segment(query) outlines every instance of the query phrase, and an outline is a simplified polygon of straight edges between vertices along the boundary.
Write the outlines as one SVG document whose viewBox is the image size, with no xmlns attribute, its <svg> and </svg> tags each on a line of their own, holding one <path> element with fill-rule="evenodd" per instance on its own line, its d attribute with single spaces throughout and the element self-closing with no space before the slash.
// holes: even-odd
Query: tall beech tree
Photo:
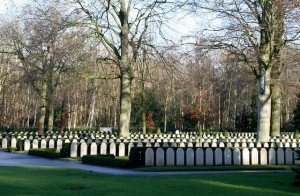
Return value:
<svg viewBox="0 0 300 196">
<path fill-rule="evenodd" d="M 73 61 L 79 56 L 79 50 L 75 50 L 82 45 L 82 40 L 79 41 L 76 31 L 68 30 L 70 26 L 68 19 L 69 16 L 63 15 L 64 10 L 58 2 L 48 2 L 48 4 L 39 4 L 35 7 L 29 6 L 24 9 L 23 18 L 24 19 L 15 21 L 13 26 L 8 31 L 10 34 L 12 52 L 17 56 L 20 62 L 19 66 L 24 72 L 23 82 L 24 81 L 30 84 L 40 97 L 40 104 L 38 124 L 38 134 L 43 135 L 45 130 L 44 125 L 47 125 L 46 131 L 53 131 L 54 117 L 54 105 L 56 89 L 58 87 L 60 80 L 60 75 L 70 69 Z"/>
<path fill-rule="evenodd" d="M 132 82 L 136 68 L 137 59 L 141 52 L 141 48 L 145 43 L 145 38 L 147 34 L 150 23 L 159 22 L 164 11 L 164 5 L 167 1 L 148 1 L 122 0 L 117 1 L 105 0 L 90 1 L 80 0 L 68 0 L 78 6 L 75 11 L 81 10 L 84 16 L 82 19 L 81 24 L 85 24 L 89 28 L 91 32 L 90 36 L 99 42 L 99 47 L 105 49 L 105 54 L 98 58 L 104 61 L 114 63 L 118 68 L 118 75 L 102 75 L 87 76 L 90 78 L 120 78 L 120 106 L 119 129 L 119 135 L 125 137 L 129 136 L 131 105 L 131 100 Z M 168 9 L 171 9 L 169 5 Z"/>
<path fill-rule="evenodd" d="M 211 13 L 215 14 L 217 19 L 223 21 L 221 25 L 210 26 L 208 29 L 215 33 L 213 38 L 209 40 L 209 45 L 215 48 L 223 48 L 235 56 L 236 60 L 245 62 L 253 72 L 258 81 L 258 117 L 257 132 L 258 134 L 257 141 L 266 143 L 269 139 L 271 126 L 272 128 L 272 135 L 278 135 L 280 127 L 280 90 L 279 81 L 282 69 L 284 65 L 281 60 L 281 52 L 288 43 L 299 39 L 299 13 L 300 9 L 298 0 L 254 0 L 234 0 L 230 1 L 212 0 L 204 1 L 192 1 L 199 7 Z"/>
</svg>

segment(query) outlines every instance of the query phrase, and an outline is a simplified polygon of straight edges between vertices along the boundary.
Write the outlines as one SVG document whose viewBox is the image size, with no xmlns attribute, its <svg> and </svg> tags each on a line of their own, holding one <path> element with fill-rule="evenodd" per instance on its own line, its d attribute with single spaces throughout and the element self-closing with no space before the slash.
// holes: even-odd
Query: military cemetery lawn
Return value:
<svg viewBox="0 0 300 196">
<path fill-rule="evenodd" d="M 164 195 L 241 195 L 265 195 L 300 195 L 300 188 L 290 185 L 294 181 L 295 175 L 293 172 L 273 173 L 242 173 L 220 174 L 203 174 L 181 175 L 155 176 L 120 176 L 106 175 L 79 170 L 71 169 L 48 167 L 0 167 L 0 189 L 2 195 L 155 195 L 159 194 Z"/>
</svg>

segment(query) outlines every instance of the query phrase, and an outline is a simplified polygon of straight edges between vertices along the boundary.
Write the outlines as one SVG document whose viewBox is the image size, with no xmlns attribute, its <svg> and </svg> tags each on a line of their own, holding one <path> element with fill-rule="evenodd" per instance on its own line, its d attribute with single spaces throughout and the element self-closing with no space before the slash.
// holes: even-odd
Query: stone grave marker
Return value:
<svg viewBox="0 0 300 196">
<path fill-rule="evenodd" d="M 109 150 L 109 154 L 117 155 L 116 154 L 116 144 L 114 143 L 110 143 Z"/>
<path fill-rule="evenodd" d="M 28 151 L 30 148 L 30 140 L 26 139 L 24 142 L 24 151 Z"/>
<path fill-rule="evenodd" d="M 269 155 L 268 160 L 270 165 L 275 165 L 276 163 L 276 152 L 274 148 L 270 148 L 269 151 Z"/>
<path fill-rule="evenodd" d="M 258 152 L 257 148 L 253 148 L 251 152 L 251 164 L 254 165 L 258 165 L 258 159 L 259 161 L 258 157 L 259 158 L 258 156 Z"/>
<path fill-rule="evenodd" d="M 148 147 L 152 147 L 151 143 L 149 142 L 147 142 L 145 146 Z"/>
<path fill-rule="evenodd" d="M 154 154 L 153 149 L 149 148 L 147 148 L 145 152 L 145 166 L 154 166 Z"/>
<path fill-rule="evenodd" d="M 133 143 L 129 143 L 128 146 L 128 157 L 130 154 L 131 148 L 135 146 L 134 145 Z"/>
<path fill-rule="evenodd" d="M 267 165 L 268 163 L 267 150 L 265 148 L 261 148 L 260 151 L 260 164 L 263 165 Z"/>
<path fill-rule="evenodd" d="M 107 143 L 102 142 L 100 146 L 100 154 L 105 155 L 107 154 Z"/>
<path fill-rule="evenodd" d="M 164 158 L 164 150 L 162 148 L 158 148 L 156 151 L 156 166 L 164 166 L 165 161 Z"/>
<path fill-rule="evenodd" d="M 76 144 L 74 141 L 71 145 L 70 153 L 70 157 L 75 158 L 77 157 L 77 150 L 78 146 L 76 141 Z"/>
<path fill-rule="evenodd" d="M 284 164 L 284 158 L 285 160 L 284 156 L 284 152 L 282 148 L 278 148 L 277 151 L 277 164 L 282 165 Z"/>
<path fill-rule="evenodd" d="M 243 148 L 242 151 L 242 165 L 249 165 L 250 163 L 250 153 L 248 148 Z"/>
<path fill-rule="evenodd" d="M 233 164 L 236 165 L 241 165 L 241 153 L 239 149 L 235 148 L 234 150 L 233 148 Z"/>
<path fill-rule="evenodd" d="M 216 148 L 215 151 L 214 155 L 215 157 L 215 165 L 222 165 L 223 163 L 223 154 L 221 149 L 220 148 Z"/>
<path fill-rule="evenodd" d="M 184 152 L 182 148 L 178 148 L 176 152 L 176 165 L 181 166 L 185 165 L 184 164 Z"/>
<path fill-rule="evenodd" d="M 213 165 L 213 150 L 211 148 L 207 148 L 205 151 L 205 165 Z"/>
<path fill-rule="evenodd" d="M 60 139 L 58 139 L 56 143 L 57 145 L 57 149 L 61 149 L 62 147 L 62 140 Z"/>
<path fill-rule="evenodd" d="M 204 165 L 204 152 L 202 148 L 197 148 L 196 153 L 196 165 Z"/>
<path fill-rule="evenodd" d="M 3 138 L 2 141 L 2 148 L 8 148 L 8 140 L 5 138 Z"/>
<path fill-rule="evenodd" d="M 285 164 L 289 164 L 289 165 L 293 164 L 293 152 L 291 148 L 287 148 L 285 151 Z"/>
<path fill-rule="evenodd" d="M 174 166 L 175 164 L 175 158 L 174 160 L 175 156 L 174 151 L 172 148 L 168 148 L 166 152 L 166 165 L 169 166 Z"/>
<path fill-rule="evenodd" d="M 97 155 L 97 144 L 94 142 L 92 142 L 90 146 L 90 155 Z M 104 144 L 106 145 L 105 142 Z M 106 148 L 105 151 L 106 153 Z"/>
<path fill-rule="evenodd" d="M 194 160 L 195 160 L 194 153 L 193 149 L 192 148 L 188 148 L 186 152 L 186 165 L 189 166 L 194 166 L 195 165 Z"/>
<path fill-rule="evenodd" d="M 125 156 L 125 144 L 123 143 L 119 143 L 119 155 L 120 157 Z"/>
<path fill-rule="evenodd" d="M 87 155 L 87 144 L 84 142 L 80 144 L 80 157 L 81 157 L 85 155 Z"/>
<path fill-rule="evenodd" d="M 232 165 L 232 153 L 230 148 L 226 148 L 224 151 L 224 164 L 227 165 Z"/>
<path fill-rule="evenodd" d="M 41 142 L 41 148 L 47 148 L 47 143 L 46 139 L 42 139 Z"/>
<path fill-rule="evenodd" d="M 55 148 L 55 144 L 54 139 L 50 139 L 49 142 L 49 148 Z"/>
<path fill-rule="evenodd" d="M 16 138 L 12 138 L 11 141 L 11 145 L 10 145 L 12 148 L 16 148 L 17 141 Z"/>
<path fill-rule="evenodd" d="M 39 147 L 38 145 L 39 143 L 38 139 L 34 139 L 32 143 L 32 148 L 35 149 Z"/>
</svg>

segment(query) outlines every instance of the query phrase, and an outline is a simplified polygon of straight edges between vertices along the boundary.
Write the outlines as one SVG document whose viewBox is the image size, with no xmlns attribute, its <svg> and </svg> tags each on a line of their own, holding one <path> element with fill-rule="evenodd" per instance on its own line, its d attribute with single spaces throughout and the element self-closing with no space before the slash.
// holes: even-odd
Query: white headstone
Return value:
<svg viewBox="0 0 300 196">
<path fill-rule="evenodd" d="M 258 152 L 257 148 L 253 148 L 251 152 L 251 164 L 254 165 L 258 165 L 258 159 L 259 161 Z"/>
<path fill-rule="evenodd" d="M 293 152 L 291 148 L 287 148 L 285 151 L 285 164 L 289 164 L 289 165 L 293 164 Z"/>
<path fill-rule="evenodd" d="M 42 139 L 41 142 L 41 148 L 47 148 L 47 143 L 46 139 Z"/>
<path fill-rule="evenodd" d="M 268 160 L 267 151 L 265 148 L 261 148 L 260 151 L 260 164 L 263 165 L 267 165 L 268 164 Z"/>
<path fill-rule="evenodd" d="M 205 151 L 205 165 L 213 165 L 213 150 L 211 148 L 207 148 Z"/>
<path fill-rule="evenodd" d="M 186 165 L 189 166 L 194 166 L 195 162 L 194 164 L 195 157 L 194 156 L 194 152 L 192 148 L 188 148 L 186 152 Z"/>
<path fill-rule="evenodd" d="M 203 145 L 203 147 L 209 147 L 209 143 L 207 142 L 206 141 Z"/>
<path fill-rule="evenodd" d="M 8 142 L 6 138 L 3 138 L 2 141 L 2 148 L 8 148 Z"/>
<path fill-rule="evenodd" d="M 114 143 L 110 143 L 109 150 L 109 154 L 114 155 L 116 155 L 116 144 Z"/>
<path fill-rule="evenodd" d="M 164 150 L 162 148 L 158 148 L 156 151 L 156 166 L 164 166 L 165 161 L 164 158 Z"/>
<path fill-rule="evenodd" d="M 11 145 L 10 145 L 12 148 L 16 148 L 17 141 L 16 138 L 12 138 L 11 141 Z"/>
<path fill-rule="evenodd" d="M 49 142 L 49 148 L 54 148 L 55 144 L 54 139 L 50 139 Z"/>
<path fill-rule="evenodd" d="M 274 148 L 270 148 L 269 151 L 269 155 L 268 160 L 270 165 L 275 165 L 276 163 L 276 153 Z"/>
<path fill-rule="evenodd" d="M 77 143 L 73 142 L 71 145 L 70 153 L 70 157 L 74 158 L 77 157 L 77 150 L 78 146 Z"/>
<path fill-rule="evenodd" d="M 84 142 L 80 144 L 80 157 L 81 157 L 85 155 L 87 155 L 87 144 Z"/>
<path fill-rule="evenodd" d="M 242 153 L 242 165 L 249 165 L 250 163 L 250 153 L 248 148 L 243 148 Z"/>
<path fill-rule="evenodd" d="M 30 148 L 30 140 L 26 139 L 24 142 L 24 151 L 28 151 Z"/>
<path fill-rule="evenodd" d="M 32 143 L 32 148 L 34 149 L 38 148 L 38 145 L 39 143 L 37 139 L 34 139 Z"/>
<path fill-rule="evenodd" d="M 174 156 L 175 158 L 174 150 L 172 148 L 168 148 L 166 152 L 166 165 L 169 166 L 173 166 L 175 165 L 175 161 Z"/>
<path fill-rule="evenodd" d="M 225 147 L 225 145 L 222 141 L 221 143 L 220 141 L 219 146 L 221 148 Z"/>
<path fill-rule="evenodd" d="M 160 144 L 156 142 L 154 145 L 154 147 L 160 147 Z"/>
<path fill-rule="evenodd" d="M 226 147 L 231 148 L 229 147 L 233 147 L 231 142 L 228 142 L 226 145 Z"/>
<path fill-rule="evenodd" d="M 284 152 L 282 148 L 278 148 L 277 151 L 277 164 L 282 165 L 284 164 Z"/>
<path fill-rule="evenodd" d="M 123 143 L 119 143 L 119 155 L 120 157 L 125 156 L 125 144 Z"/>
<path fill-rule="evenodd" d="M 61 149 L 62 147 L 62 142 L 63 144 L 62 139 L 57 139 L 56 143 L 56 147 L 57 149 Z"/>
<path fill-rule="evenodd" d="M 129 143 L 128 146 L 128 157 L 130 154 L 131 148 L 135 146 L 134 145 L 133 143 Z"/>
<path fill-rule="evenodd" d="M 100 154 L 106 155 L 107 153 L 107 143 L 102 142 L 100 146 Z"/>
<path fill-rule="evenodd" d="M 224 150 L 224 164 L 227 165 L 232 165 L 232 154 L 231 149 L 227 148 Z"/>
<path fill-rule="evenodd" d="M 185 165 L 184 164 L 184 152 L 182 148 L 178 148 L 176 152 L 176 165 L 181 166 Z"/>
<path fill-rule="evenodd" d="M 145 166 L 154 166 L 154 153 L 152 149 L 151 148 L 147 148 L 145 154 Z"/>
<path fill-rule="evenodd" d="M 185 143 L 181 142 L 179 145 L 179 147 L 183 147 L 184 148 L 185 147 Z"/>
<path fill-rule="evenodd" d="M 236 165 L 241 165 L 241 153 L 239 149 L 237 148 L 236 147 L 233 151 L 233 164 Z"/>
<path fill-rule="evenodd" d="M 92 142 L 90 146 L 90 155 L 97 155 L 97 144 L 94 142 Z M 106 154 L 106 150 L 105 148 L 105 153 L 102 154 Z M 105 145 L 107 144 L 105 143 L 104 143 Z"/>
<path fill-rule="evenodd" d="M 197 148 L 196 153 L 196 165 L 204 165 L 204 152 L 202 148 Z"/>
<path fill-rule="evenodd" d="M 223 163 L 223 154 L 221 149 L 220 148 L 216 148 L 214 153 L 215 159 L 215 165 L 222 165 Z"/>
</svg>

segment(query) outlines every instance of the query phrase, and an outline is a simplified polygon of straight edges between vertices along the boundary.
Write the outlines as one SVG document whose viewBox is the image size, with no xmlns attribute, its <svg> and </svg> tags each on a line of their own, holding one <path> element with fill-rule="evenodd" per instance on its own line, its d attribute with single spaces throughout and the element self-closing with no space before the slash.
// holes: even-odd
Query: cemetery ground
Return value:
<svg viewBox="0 0 300 196">
<path fill-rule="evenodd" d="M 271 138 L 269 143 L 255 143 L 255 133 L 229 133 L 227 137 L 221 133 L 204 134 L 200 141 L 196 133 L 155 134 L 151 135 L 133 134 L 128 138 L 118 138 L 112 134 L 104 134 L 97 132 L 86 133 L 82 132 L 72 132 L 63 134 L 57 133 L 39 137 L 36 133 L 22 132 L 11 132 L 1 134 L 1 149 L 8 152 L 0 152 L 0 194 L 11 195 L 81 195 L 85 194 L 90 195 L 94 194 L 109 195 L 153 195 L 157 194 L 174 195 L 294 195 L 300 195 L 299 186 L 294 186 L 296 174 L 290 170 L 294 167 L 300 168 L 296 150 L 300 147 L 300 138 L 296 138 L 292 133 L 285 133 L 277 138 Z M 107 167 L 108 161 L 110 166 L 125 166 L 126 169 Z M 102 163 L 98 166 L 82 163 L 97 163 Z M 39 152 L 36 156 L 32 156 L 30 152 Z M 65 156 L 70 161 L 60 159 Z M 129 168 L 124 163 L 130 163 Z M 47 155 L 46 158 L 39 157 Z M 88 160 L 93 162 L 84 162 Z"/>
<path fill-rule="evenodd" d="M 300 189 L 291 185 L 296 175 L 292 172 L 285 172 L 267 173 L 263 172 L 257 173 L 234 173 L 202 174 L 176 175 L 109 175 L 75 169 L 62 168 L 56 167 L 27 166 L 25 167 L 0 167 L 0 186 L 1 194 L 8 195 L 100 195 L 153 195 L 157 194 L 172 195 L 300 195 Z"/>
</svg>

